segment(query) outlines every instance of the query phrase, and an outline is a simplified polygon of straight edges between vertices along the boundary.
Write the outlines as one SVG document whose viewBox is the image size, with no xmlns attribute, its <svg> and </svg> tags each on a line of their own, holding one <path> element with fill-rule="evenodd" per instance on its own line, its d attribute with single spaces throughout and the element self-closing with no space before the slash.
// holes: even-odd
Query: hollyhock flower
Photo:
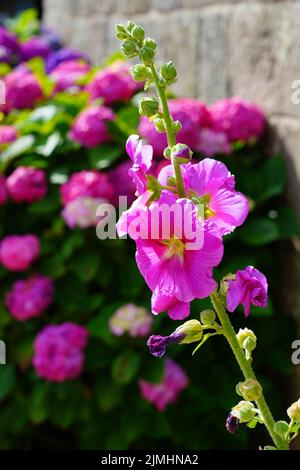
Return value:
<svg viewBox="0 0 300 470">
<path fill-rule="evenodd" d="M 152 293 L 152 313 L 157 314 L 167 310 L 169 315 L 173 319 L 183 319 L 189 316 L 189 303 L 196 298 L 205 298 L 215 289 L 216 284 L 212 277 L 213 267 L 218 265 L 223 255 L 223 244 L 219 235 L 204 229 L 203 223 L 198 219 L 197 208 L 193 202 L 185 198 L 177 199 L 175 195 L 167 191 L 163 191 L 159 200 L 152 203 L 148 209 L 138 199 L 128 211 L 123 213 L 117 225 L 119 237 L 128 232 L 130 237 L 136 240 L 137 249 L 136 254 L 136 260 L 138 267 Z"/>
<path fill-rule="evenodd" d="M 20 109 L 31 108 L 44 97 L 41 85 L 35 75 L 25 66 L 23 65 L 16 68 L 4 77 L 4 84 L 6 88 L 6 101 L 4 107 L 4 111 L 9 111 L 12 109 Z"/>
<path fill-rule="evenodd" d="M 103 99 L 105 104 L 109 105 L 117 101 L 121 101 L 125 102 L 130 100 L 134 93 L 141 88 L 141 84 L 136 83 L 131 77 L 129 70 L 130 68 L 125 62 L 117 61 L 112 64 L 107 68 L 96 73 L 91 82 L 87 85 L 86 89 L 89 94 L 92 101 L 99 98 Z"/>
<path fill-rule="evenodd" d="M 42 37 L 34 36 L 27 40 L 23 43 L 21 45 L 21 56 L 24 61 L 27 61 L 35 57 L 42 57 L 44 60 L 50 54 L 51 50 L 49 45 L 46 40 Z"/>
<path fill-rule="evenodd" d="M 200 131 L 200 140 L 198 148 L 198 151 L 205 155 L 209 157 L 213 156 L 217 154 L 223 154 L 228 155 L 232 153 L 231 147 L 228 141 L 226 133 L 221 131 L 216 131 L 212 129 L 206 128 Z"/>
<path fill-rule="evenodd" d="M 4 176 L 0 175 L 0 205 L 2 205 L 6 203 L 8 197 L 8 193 L 6 183 L 6 179 Z"/>
<path fill-rule="evenodd" d="M 268 285 L 266 277 L 258 270 L 251 266 L 247 266 L 244 270 L 238 270 L 234 280 L 228 280 L 227 305 L 228 311 L 233 312 L 241 303 L 244 307 L 244 313 L 246 317 L 250 314 L 250 305 L 253 305 L 261 307 L 267 307 L 267 295 Z"/>
<path fill-rule="evenodd" d="M 210 126 L 210 116 L 205 104 L 200 101 L 192 99 L 175 99 L 169 101 L 170 112 L 174 120 L 179 120 L 182 125 L 182 129 L 177 134 L 176 141 L 188 145 L 193 150 L 197 150 L 200 142 L 200 132 L 201 128 Z M 167 139 L 165 133 L 161 134 L 157 132 L 152 122 L 146 117 L 142 115 L 138 129 L 140 135 L 153 147 L 154 153 L 157 156 L 162 156 L 164 150 L 167 146 Z"/>
<path fill-rule="evenodd" d="M 0 55 L 0 61 L 7 62 L 15 62 L 19 59 L 20 51 L 20 46 L 17 37 L 10 32 L 9 30 L 2 26 L 0 26 L 0 48 L 2 52 Z"/>
<path fill-rule="evenodd" d="M 126 151 L 133 163 L 132 167 L 128 173 L 134 182 L 136 186 L 137 190 L 137 194 L 140 195 L 144 193 L 146 189 L 147 185 L 147 181 L 146 172 L 150 169 L 152 161 L 153 151 L 152 147 L 149 145 L 143 145 L 139 139 L 138 135 L 132 135 L 127 139 L 126 146 Z"/>
<path fill-rule="evenodd" d="M 174 361 L 168 358 L 165 362 L 165 368 L 163 378 L 161 383 L 155 384 L 149 382 L 143 379 L 139 380 L 140 391 L 144 399 L 154 404 L 158 411 L 163 412 L 170 403 L 175 403 L 183 390 L 188 387 L 189 381 L 187 376 L 183 369 Z"/>
<path fill-rule="evenodd" d="M 235 228 L 243 223 L 249 212 L 249 204 L 246 196 L 234 190 L 235 184 L 234 176 L 230 173 L 225 165 L 219 161 L 207 158 L 196 164 L 192 164 L 182 165 L 183 177 L 187 194 L 190 194 L 195 203 L 204 205 L 204 216 L 206 220 L 213 223 L 217 228 L 222 236 L 232 232 Z M 172 164 L 162 170 L 158 178 L 161 184 L 167 184 L 168 178 L 174 175 Z"/>
<path fill-rule="evenodd" d="M 128 177 L 128 173 L 131 167 L 131 161 L 124 161 L 109 171 L 108 174 L 110 180 L 113 186 L 113 193 L 112 202 L 115 206 L 119 206 L 119 197 L 124 195 L 127 199 L 127 204 L 131 205 L 135 198 L 135 194 L 136 188 L 134 182 Z"/>
<path fill-rule="evenodd" d="M 32 263 L 36 260 L 39 255 L 40 250 L 40 246 L 39 239 L 34 235 L 29 234 L 27 235 L 16 235 L 8 236 L 3 239 L 0 244 L 0 261 L 8 270 L 13 271 L 24 271 L 28 269 Z"/>
<path fill-rule="evenodd" d="M 152 324 L 153 320 L 151 315 L 145 308 L 139 307 L 133 304 L 126 304 L 119 308 L 112 316 L 109 321 L 109 326 L 112 333 L 117 336 L 122 336 L 126 332 L 132 337 L 143 337 L 148 335 L 150 331 Z"/>
<path fill-rule="evenodd" d="M 110 214 L 112 209 L 107 204 L 107 200 L 103 199 L 82 196 L 66 204 L 61 214 L 69 228 L 73 229 L 76 227 L 84 228 L 93 227 L 100 223 L 102 217 L 97 215 L 97 210 L 100 204 L 106 204 L 108 215 Z M 106 222 L 107 218 L 104 219 Z"/>
<path fill-rule="evenodd" d="M 32 167 L 17 167 L 13 172 L 7 179 L 7 188 L 10 196 L 14 202 L 28 202 L 30 203 L 44 198 L 47 192 L 47 186 L 46 175 L 43 170 Z"/>
<path fill-rule="evenodd" d="M 107 122 L 114 120 L 114 114 L 112 110 L 104 106 L 98 106 L 94 105 L 85 109 L 78 115 L 73 124 L 69 136 L 70 138 L 85 147 L 92 148 L 100 144 L 111 141 L 111 138 L 107 126 Z"/>
<path fill-rule="evenodd" d="M 59 50 L 62 46 L 61 40 L 60 38 L 55 31 L 50 28 L 43 26 L 41 28 L 41 35 L 49 45 L 51 49 L 51 50 L 55 51 Z"/>
<path fill-rule="evenodd" d="M 212 119 L 212 128 L 217 131 L 221 131 L 226 132 L 229 142 L 234 142 L 240 140 L 247 141 L 260 138 L 264 131 L 266 123 L 264 114 L 259 107 L 239 97 L 230 98 L 219 100 L 210 107 L 210 111 Z"/>
<path fill-rule="evenodd" d="M 12 316 L 19 321 L 25 321 L 32 318 L 40 316 L 45 309 L 53 302 L 54 286 L 52 280 L 46 276 L 36 275 L 28 279 L 16 281 L 13 285 L 11 290 L 6 295 L 5 300 L 5 304 Z"/>
<path fill-rule="evenodd" d="M 87 344 L 88 336 L 88 331 L 85 327 L 69 322 L 58 325 L 49 325 L 43 328 L 38 334 L 34 342 L 34 350 L 33 365 L 38 376 L 48 381 L 57 382 L 63 382 L 67 380 L 71 380 L 76 378 L 82 373 L 84 362 L 84 356 L 83 351 Z"/>
<path fill-rule="evenodd" d="M 71 87 L 77 86 L 78 90 L 80 88 L 77 84 L 78 80 L 84 76 L 89 71 L 90 67 L 87 63 L 79 61 L 73 60 L 60 63 L 58 66 L 53 69 L 49 76 L 55 82 L 54 92 L 60 92 L 65 90 Z"/>
<path fill-rule="evenodd" d="M 12 142 L 16 140 L 17 138 L 17 132 L 16 128 L 10 125 L 0 125 L 0 148 L 4 145 Z"/>
<path fill-rule="evenodd" d="M 87 54 L 86 54 L 81 51 L 74 49 L 68 48 L 64 48 L 57 51 L 53 52 L 47 57 L 46 62 L 46 71 L 48 74 L 54 69 L 61 63 L 66 61 L 82 59 L 84 61 L 90 64 L 90 60 Z"/>
<path fill-rule="evenodd" d="M 66 183 L 62 184 L 60 190 L 62 199 L 64 206 L 77 198 L 85 196 L 88 197 L 108 200 L 112 197 L 113 191 L 113 187 L 107 175 L 95 170 L 84 170 L 73 174 Z"/>
<path fill-rule="evenodd" d="M 13 61 L 13 58 L 10 50 L 4 46 L 0 45 L 0 62 L 9 64 L 10 63 Z"/>
</svg>

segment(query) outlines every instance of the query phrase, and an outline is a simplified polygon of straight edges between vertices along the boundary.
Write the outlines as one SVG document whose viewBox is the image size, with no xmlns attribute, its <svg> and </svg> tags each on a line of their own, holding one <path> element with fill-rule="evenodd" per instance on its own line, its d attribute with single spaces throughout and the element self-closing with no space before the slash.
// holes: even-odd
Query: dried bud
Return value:
<svg viewBox="0 0 300 470">
<path fill-rule="evenodd" d="M 150 117 L 156 114 L 159 110 L 159 105 L 158 100 L 154 97 L 145 97 L 140 100 L 139 107 L 139 112 L 140 114 L 145 116 Z"/>
<path fill-rule="evenodd" d="M 138 65 L 133 65 L 130 69 L 131 75 L 134 80 L 138 82 L 147 80 L 148 76 L 148 72 L 146 68 L 143 64 L 136 64 Z"/>
<path fill-rule="evenodd" d="M 127 38 L 128 36 L 128 34 L 124 26 L 125 25 L 120 24 L 116 24 L 115 27 L 115 34 L 117 39 L 119 40 L 123 40 Z"/>
<path fill-rule="evenodd" d="M 195 320 L 190 320 L 186 322 L 181 325 L 175 330 L 174 334 L 181 335 L 183 339 L 180 340 L 180 344 L 188 344 L 194 342 L 200 341 L 203 335 L 203 330 L 201 325 L 200 322 L 194 319 Z"/>
<path fill-rule="evenodd" d="M 247 328 L 243 328 L 245 329 L 240 329 L 236 336 L 240 345 L 244 349 L 249 352 L 252 352 L 256 347 L 257 340 L 256 336 L 253 331 Z"/>
<path fill-rule="evenodd" d="M 200 313 L 200 319 L 202 324 L 205 325 L 209 325 L 213 324 L 216 318 L 216 315 L 214 311 L 212 310 L 205 310 Z"/>
<path fill-rule="evenodd" d="M 226 428 L 228 432 L 233 433 L 237 432 L 239 425 L 239 419 L 231 413 L 230 413 L 227 418 L 226 423 Z"/>
<path fill-rule="evenodd" d="M 164 133 L 165 131 L 165 127 L 164 120 L 161 118 L 157 118 L 153 121 L 156 131 L 160 133 Z"/>
<path fill-rule="evenodd" d="M 246 423 L 251 421 L 255 418 L 256 414 L 256 410 L 254 405 L 251 402 L 247 401 L 240 401 L 236 406 L 232 408 L 232 415 L 239 419 L 240 423 Z"/>
<path fill-rule="evenodd" d="M 135 25 L 131 30 L 131 35 L 135 40 L 139 41 L 143 41 L 144 39 L 144 30 L 141 26 L 137 25 Z"/>
<path fill-rule="evenodd" d="M 170 60 L 170 62 L 163 64 L 160 70 L 161 77 L 167 81 L 167 82 L 171 82 L 176 78 L 177 74 L 177 73 L 176 69 L 174 65 Z"/>
<path fill-rule="evenodd" d="M 299 422 L 300 420 L 300 398 L 299 400 L 295 402 L 287 409 L 287 413 L 290 419 L 296 422 Z"/>
<path fill-rule="evenodd" d="M 192 158 L 193 153 L 189 147 L 187 145 L 183 144 L 177 144 L 171 148 L 171 158 L 175 160 L 176 162 L 181 164 L 184 163 L 188 163 Z"/>
<path fill-rule="evenodd" d="M 126 39 L 123 43 L 121 47 L 121 49 L 123 53 L 126 57 L 131 58 L 136 57 L 138 54 L 134 41 L 130 40 L 131 39 Z"/>
<path fill-rule="evenodd" d="M 253 379 L 247 379 L 246 381 L 242 382 L 239 383 L 236 388 L 237 393 L 242 396 L 245 400 L 250 401 L 256 400 L 257 399 L 261 396 L 262 392 L 262 388 L 260 384 L 257 380 Z"/>
</svg>

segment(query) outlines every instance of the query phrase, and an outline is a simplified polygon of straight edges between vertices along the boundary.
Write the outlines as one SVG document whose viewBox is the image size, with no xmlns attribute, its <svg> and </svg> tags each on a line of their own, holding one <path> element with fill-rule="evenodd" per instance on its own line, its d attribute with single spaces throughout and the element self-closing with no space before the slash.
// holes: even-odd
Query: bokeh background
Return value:
<svg viewBox="0 0 300 470">
<path fill-rule="evenodd" d="M 173 90 L 176 97 L 201 99 L 208 106 L 223 98 L 239 96 L 259 106 L 266 117 L 266 130 L 255 142 L 232 141 L 232 155 L 216 154 L 236 174 L 237 188 L 252 200 L 252 210 L 246 223 L 225 241 L 226 256 L 216 274 L 217 278 L 252 263 L 269 277 L 270 298 L 267 310 L 254 310 L 246 321 L 241 311 L 233 316 L 235 328 L 252 327 L 259 339 L 255 359 L 256 368 L 275 416 L 282 420 L 285 408 L 300 395 L 299 368 L 291 363 L 291 342 L 298 337 L 300 261 L 297 218 L 300 214 L 299 185 L 300 104 L 292 103 L 293 82 L 300 79 L 300 68 L 298 59 L 300 4 L 296 1 L 223 2 L 204 0 L 75 0 L 1 1 L 1 19 L 22 44 L 35 35 L 42 36 L 41 23 L 61 38 L 61 47 L 75 48 L 89 56 L 91 71 L 60 93 L 53 93 L 54 79 L 47 67 L 47 59 L 33 58 L 27 65 L 42 87 L 43 97 L 33 102 L 29 109 L 5 109 L 0 125 L 13 125 L 18 131 L 18 139 L 1 147 L 1 168 L 7 178 L 19 167 L 34 167 L 46 172 L 48 195 L 37 202 L 17 204 L 11 200 L 1 207 L 1 240 L 8 235 L 34 233 L 40 238 L 41 255 L 28 272 L 20 273 L 1 268 L 0 336 L 7 344 L 7 364 L 0 367 L 0 448 L 81 448 L 86 449 L 167 448 L 200 449 L 255 448 L 267 439 L 262 427 L 250 432 L 243 428 L 233 437 L 224 428 L 228 411 L 238 401 L 234 389 L 241 376 L 222 337 L 209 341 L 193 359 L 190 347 L 172 348 L 169 354 L 183 370 L 190 383 L 163 412 L 141 396 L 140 379 L 159 384 L 164 380 L 165 361 L 150 357 L 143 337 L 128 332 L 118 337 L 110 326 L 111 319 L 119 307 L 130 304 L 149 309 L 150 294 L 135 265 L 133 244 L 127 240 L 98 241 L 94 228 L 71 227 L 61 215 L 62 205 L 59 188 L 77 171 L 95 170 L 107 175 L 113 187 L 113 198 L 123 192 L 131 194 L 122 165 L 126 162 L 123 146 L 129 133 L 137 131 L 139 123 L 134 87 L 126 99 L 105 104 L 115 113 L 116 119 L 108 124 L 111 137 L 89 147 L 86 142 L 70 138 L 70 130 L 80 112 L 89 106 L 89 97 L 85 90 L 99 68 L 106 70 L 114 61 L 108 57 L 118 51 L 119 45 L 114 37 L 114 24 L 131 18 L 139 23 L 159 42 L 160 60 L 173 60 L 177 67 L 179 79 Z M 76 379 L 57 383 L 38 376 L 32 364 L 35 338 L 46 325 L 72 322 L 86 327 L 89 335 L 82 372 Z M 23 322 L 17 321 L 5 303 L 6 294 L 18 279 L 31 276 L 38 271 L 54 281 L 55 291 L 51 304 L 39 317 Z M 164 314 L 153 320 L 151 331 L 169 334 L 174 325 Z M 1 76 L 9 75 L 20 60 L 13 59 L 8 66 L 1 64 Z M 193 306 L 193 317 L 210 304 L 198 300 Z M 32 6 L 36 11 L 36 17 L 32 12 L 12 22 L 8 20 Z M 109 91 L 115 82 L 111 76 L 106 86 Z M 203 158 L 202 152 L 196 152 L 196 158 Z"/>
</svg>

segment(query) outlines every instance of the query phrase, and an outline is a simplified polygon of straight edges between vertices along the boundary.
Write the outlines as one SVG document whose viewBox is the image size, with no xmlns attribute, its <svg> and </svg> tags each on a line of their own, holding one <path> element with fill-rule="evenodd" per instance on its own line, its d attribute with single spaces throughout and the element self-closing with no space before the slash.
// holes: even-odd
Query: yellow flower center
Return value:
<svg viewBox="0 0 300 470">
<path fill-rule="evenodd" d="M 203 211 L 205 220 L 206 219 L 215 215 L 215 213 L 209 206 L 210 200 L 211 202 L 211 198 L 210 194 L 206 194 L 202 196 L 198 196 L 192 191 L 190 191 L 190 196 L 195 205 L 199 205 L 204 206 L 204 210 Z M 202 210 L 198 210 L 198 216 L 201 215 Z"/>
<path fill-rule="evenodd" d="M 164 239 L 163 244 L 167 246 L 167 249 L 164 255 L 166 257 L 165 258 L 169 259 L 175 256 L 179 256 L 179 257 L 183 258 L 185 248 L 185 244 L 180 239 L 172 238 L 169 240 L 165 240 Z"/>
</svg>

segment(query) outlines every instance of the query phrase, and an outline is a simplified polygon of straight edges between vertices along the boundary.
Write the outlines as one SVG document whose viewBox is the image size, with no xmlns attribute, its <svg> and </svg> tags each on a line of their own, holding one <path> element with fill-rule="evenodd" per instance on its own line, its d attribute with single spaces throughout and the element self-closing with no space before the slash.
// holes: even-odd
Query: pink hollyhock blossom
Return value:
<svg viewBox="0 0 300 470">
<path fill-rule="evenodd" d="M 0 244 L 0 261 L 8 270 L 13 271 L 23 271 L 27 270 L 34 261 L 38 258 L 40 251 L 40 246 L 39 239 L 34 235 L 29 234 L 27 235 L 16 235 L 8 236 L 3 239 Z"/>
<path fill-rule="evenodd" d="M 251 266 L 247 266 L 244 270 L 238 270 L 234 280 L 228 280 L 227 305 L 227 309 L 232 313 L 241 303 L 244 307 L 244 312 L 246 317 L 250 314 L 250 305 L 253 305 L 261 307 L 267 307 L 267 295 L 268 285 L 266 277 L 258 270 Z"/>
<path fill-rule="evenodd" d="M 148 335 L 151 329 L 153 319 L 151 315 L 145 308 L 139 307 L 133 304 L 124 305 L 117 310 L 109 320 L 109 326 L 112 333 L 117 336 L 122 336 L 126 331 L 132 337 L 144 337 Z"/>
<path fill-rule="evenodd" d="M 17 167 L 13 172 L 7 179 L 7 188 L 10 195 L 14 202 L 28 202 L 30 203 L 44 198 L 47 192 L 47 186 L 46 175 L 43 170 L 32 167 Z"/>
<path fill-rule="evenodd" d="M 106 223 L 108 215 L 110 215 L 113 208 L 109 205 L 107 200 L 103 199 L 95 198 L 85 196 L 81 196 L 66 204 L 61 214 L 69 228 L 73 229 L 77 227 L 83 228 L 94 227 L 101 222 L 102 218 Z M 105 205 L 107 216 L 103 217 L 97 215 L 97 210 L 100 204 Z"/>
<path fill-rule="evenodd" d="M 60 63 L 57 67 L 54 68 L 50 74 L 50 78 L 55 82 L 54 93 L 63 91 L 72 87 L 77 87 L 77 89 L 82 88 L 77 84 L 78 80 L 86 75 L 90 68 L 88 64 L 84 62 L 75 60 Z"/>
<path fill-rule="evenodd" d="M 6 88 L 6 101 L 3 109 L 8 112 L 13 109 L 17 109 L 32 108 L 44 97 L 41 85 L 35 76 L 27 67 L 22 65 L 16 68 L 4 77 L 4 84 Z"/>
<path fill-rule="evenodd" d="M 226 133 L 221 131 L 216 131 L 212 129 L 207 128 L 200 130 L 200 140 L 198 148 L 198 151 L 205 155 L 205 156 L 209 157 L 213 156 L 217 154 L 223 154 L 228 155 L 232 153 L 231 147 L 228 141 Z"/>
<path fill-rule="evenodd" d="M 19 321 L 24 321 L 40 316 L 45 309 L 53 302 L 54 286 L 52 280 L 46 276 L 36 275 L 26 280 L 19 280 L 14 283 L 11 290 L 6 295 L 5 304 L 13 317 Z"/>
<path fill-rule="evenodd" d="M 138 267 L 152 293 L 152 313 L 157 314 L 167 310 L 169 315 L 173 319 L 183 319 L 189 316 L 189 310 L 190 302 L 196 298 L 205 298 L 215 289 L 216 284 L 212 277 L 213 267 L 218 265 L 223 255 L 223 244 L 219 235 L 204 229 L 204 224 L 197 218 L 197 208 L 193 202 L 187 199 L 176 199 L 175 195 L 167 191 L 163 191 L 160 200 L 151 204 L 149 208 L 140 203 L 143 196 L 137 200 L 129 210 L 123 213 L 117 225 L 119 236 L 128 233 L 131 238 L 135 239 L 137 244 L 136 259 Z"/>
<path fill-rule="evenodd" d="M 140 390 L 144 399 L 154 404 L 158 411 L 163 412 L 170 403 L 175 403 L 183 390 L 188 387 L 189 381 L 187 376 L 183 369 L 174 361 L 168 358 L 165 362 L 165 368 L 163 378 L 161 383 L 155 384 L 149 382 L 143 379 L 139 381 Z"/>
<path fill-rule="evenodd" d="M 130 161 L 124 161 L 109 171 L 108 175 L 113 187 L 113 193 L 112 202 L 115 206 L 119 206 L 119 197 L 124 195 L 127 199 L 127 204 L 131 205 L 135 198 L 135 194 L 136 188 L 134 182 L 128 177 L 128 173 L 131 167 Z"/>
<path fill-rule="evenodd" d="M 0 175 L 0 205 L 2 205 L 6 203 L 8 197 L 8 193 L 6 185 L 6 179 L 4 176 Z"/>
<path fill-rule="evenodd" d="M 149 145 L 143 145 L 141 139 L 140 141 L 138 135 L 132 135 L 127 139 L 126 146 L 126 151 L 133 163 L 132 167 L 128 173 L 134 182 L 136 186 L 138 195 L 142 194 L 146 191 L 147 185 L 147 179 L 146 172 L 150 169 L 152 161 L 153 151 L 152 147 Z"/>
<path fill-rule="evenodd" d="M 17 138 L 17 131 L 14 126 L 8 125 L 0 125 L 0 147 L 4 145 L 12 142 L 16 140 Z"/>
<path fill-rule="evenodd" d="M 114 114 L 112 110 L 104 106 L 98 106 L 94 105 L 85 109 L 78 115 L 73 124 L 69 136 L 70 138 L 85 147 L 92 148 L 100 144 L 107 142 L 111 140 L 107 126 L 107 122 L 114 120 Z"/>
<path fill-rule="evenodd" d="M 222 131 L 226 133 L 229 141 L 234 142 L 240 140 L 247 141 L 260 138 L 264 131 L 266 123 L 264 114 L 259 107 L 239 97 L 230 98 L 219 100 L 210 107 L 210 111 L 212 119 L 212 127 L 217 131 Z"/>
<path fill-rule="evenodd" d="M 204 205 L 204 216 L 207 221 L 213 223 L 217 228 L 222 236 L 232 232 L 235 228 L 243 223 L 249 212 L 249 204 L 247 198 L 239 192 L 235 191 L 235 179 L 224 164 L 216 160 L 210 159 L 205 159 L 198 163 L 182 165 L 183 176 L 187 194 L 191 196 L 195 203 Z M 158 178 L 161 184 L 166 184 L 168 177 L 174 175 L 172 164 L 162 170 Z"/>
<path fill-rule="evenodd" d="M 72 174 L 68 181 L 61 186 L 60 190 L 63 203 L 65 205 L 78 198 L 84 196 L 99 199 L 104 199 L 108 200 L 112 197 L 113 191 L 113 187 L 107 175 L 95 170 L 84 170 Z"/>
<path fill-rule="evenodd" d="M 21 45 L 21 56 L 24 61 L 27 61 L 35 57 L 41 57 L 44 59 L 50 54 L 51 50 L 51 49 L 47 41 L 42 37 L 34 36 L 27 40 L 23 43 Z"/>
<path fill-rule="evenodd" d="M 48 381 L 57 382 L 63 382 L 67 380 L 71 380 L 76 378 L 82 373 L 84 362 L 84 356 L 83 351 L 87 344 L 88 336 L 88 331 L 85 327 L 69 322 L 58 325 L 49 325 L 43 328 L 38 334 L 34 342 L 34 350 L 33 365 L 38 376 Z"/>
<path fill-rule="evenodd" d="M 192 99 L 175 99 L 169 101 L 170 112 L 174 120 L 178 120 L 182 123 L 182 128 L 176 137 L 176 141 L 187 145 L 193 150 L 197 150 L 200 142 L 200 132 L 201 128 L 210 126 L 210 116 L 205 104 L 200 101 Z M 167 146 L 167 139 L 165 134 L 161 134 L 156 131 L 153 123 L 146 117 L 142 115 L 138 129 L 140 135 L 153 147 L 154 153 L 157 156 L 162 156 L 164 150 Z"/>
<path fill-rule="evenodd" d="M 141 88 L 141 85 L 135 82 L 130 76 L 129 67 L 126 63 L 118 61 L 112 64 L 107 68 L 96 73 L 91 82 L 87 85 L 86 89 L 90 95 L 92 101 L 96 99 L 102 98 L 107 105 L 111 104 L 117 101 L 129 101 L 135 92 Z"/>
</svg>

